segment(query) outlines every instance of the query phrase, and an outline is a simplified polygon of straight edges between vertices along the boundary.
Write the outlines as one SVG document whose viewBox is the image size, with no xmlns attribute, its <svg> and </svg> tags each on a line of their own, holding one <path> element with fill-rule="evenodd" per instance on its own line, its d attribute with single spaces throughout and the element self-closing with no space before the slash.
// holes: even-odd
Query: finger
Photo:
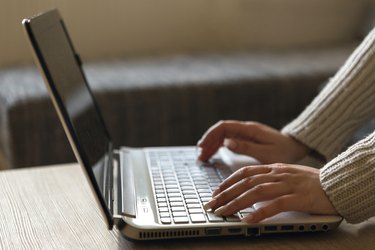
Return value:
<svg viewBox="0 0 375 250">
<path fill-rule="evenodd" d="M 243 221 L 247 223 L 256 223 L 273 216 L 282 212 L 290 211 L 295 210 L 293 211 L 298 211 L 298 199 L 293 195 L 285 195 L 271 201 L 262 207 L 258 209 L 254 212 L 243 218 Z"/>
<path fill-rule="evenodd" d="M 272 183 L 277 181 L 277 176 L 266 174 L 258 174 L 260 175 L 256 175 L 245 178 L 236 183 L 225 190 L 213 198 L 213 202 L 209 203 L 207 203 L 208 205 L 204 208 L 209 207 L 214 210 L 226 204 L 245 193 L 249 190 L 250 190 L 259 185 L 267 183 Z"/>
<path fill-rule="evenodd" d="M 258 202 L 271 200 L 276 199 L 281 196 L 290 194 L 291 191 L 284 183 L 279 182 L 275 183 L 267 183 L 259 185 L 250 190 L 246 192 L 240 196 L 234 199 L 227 204 L 219 208 L 220 209 L 215 210 L 215 214 L 225 216 L 233 214 L 254 204 Z"/>
<path fill-rule="evenodd" d="M 256 143 L 249 141 L 240 140 L 236 139 L 227 139 L 229 138 L 225 139 L 223 145 L 225 146 L 232 151 L 239 154 L 248 155 L 253 157 L 259 161 L 263 163 L 269 163 L 267 159 L 271 158 L 270 157 L 270 156 L 267 149 L 267 145 Z"/>
<path fill-rule="evenodd" d="M 273 170 L 267 165 L 257 165 L 255 166 L 251 166 L 243 167 L 232 174 L 220 184 L 218 188 L 213 192 L 213 196 L 215 196 L 241 180 L 249 177 L 252 176 L 260 174 L 265 174 L 270 172 Z"/>
<path fill-rule="evenodd" d="M 253 132 L 251 128 L 253 123 L 247 123 L 236 121 L 222 121 L 217 123 L 213 126 L 203 135 L 202 139 L 198 142 L 198 146 L 202 148 L 201 154 L 198 158 L 203 161 L 207 161 L 223 144 L 225 138 L 247 138 L 252 137 Z"/>
</svg>

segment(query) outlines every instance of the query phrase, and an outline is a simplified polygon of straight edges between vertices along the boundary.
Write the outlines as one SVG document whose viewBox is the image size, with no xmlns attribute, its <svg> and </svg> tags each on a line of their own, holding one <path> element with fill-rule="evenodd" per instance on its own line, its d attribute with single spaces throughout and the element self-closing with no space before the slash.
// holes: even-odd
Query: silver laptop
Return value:
<svg viewBox="0 0 375 250">
<path fill-rule="evenodd" d="M 322 231 L 334 229 L 340 224 L 342 218 L 337 216 L 312 215 L 298 212 L 285 212 L 256 224 L 248 224 L 241 222 L 241 218 L 257 208 L 257 204 L 231 216 L 223 217 L 217 216 L 211 212 L 204 211 L 203 204 L 209 200 L 213 191 L 231 172 L 219 155 L 212 165 L 204 165 L 196 163 L 197 151 L 195 146 L 179 147 L 129 148 L 114 149 L 103 119 L 83 72 L 80 59 L 74 48 L 58 10 L 53 10 L 22 21 L 50 95 L 77 159 L 82 167 L 102 213 L 110 230 L 114 224 L 125 237 L 137 240 L 146 240 L 216 236 L 258 236 L 263 234 Z"/>
</svg>

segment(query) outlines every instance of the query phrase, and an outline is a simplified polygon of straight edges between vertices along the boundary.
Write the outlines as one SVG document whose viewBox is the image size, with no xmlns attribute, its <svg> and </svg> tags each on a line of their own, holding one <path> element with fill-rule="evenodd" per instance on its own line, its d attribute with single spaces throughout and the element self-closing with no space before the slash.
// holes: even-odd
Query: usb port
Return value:
<svg viewBox="0 0 375 250">
<path fill-rule="evenodd" d="M 220 235 L 221 231 L 221 228 L 207 228 L 205 229 L 206 235 L 210 236 L 219 235 Z"/>
<path fill-rule="evenodd" d="M 250 236 L 258 236 L 260 235 L 260 231 L 259 228 L 249 227 L 251 228 L 247 228 L 247 234 L 245 235 Z"/>
<path fill-rule="evenodd" d="M 294 229 L 294 226 L 292 225 L 282 225 L 281 228 L 281 230 L 286 231 L 290 231 Z"/>
<path fill-rule="evenodd" d="M 265 226 L 264 229 L 266 231 L 277 231 L 277 226 Z"/>
</svg>

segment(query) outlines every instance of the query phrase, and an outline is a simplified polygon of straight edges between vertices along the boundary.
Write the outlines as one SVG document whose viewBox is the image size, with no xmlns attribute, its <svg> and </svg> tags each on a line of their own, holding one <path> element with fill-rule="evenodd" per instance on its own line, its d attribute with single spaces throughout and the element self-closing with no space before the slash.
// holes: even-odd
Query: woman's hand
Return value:
<svg viewBox="0 0 375 250">
<path fill-rule="evenodd" d="M 244 167 L 235 172 L 223 182 L 213 194 L 213 198 L 203 207 L 207 210 L 212 209 L 218 215 L 226 216 L 231 215 L 256 203 L 266 201 L 265 205 L 243 219 L 244 222 L 251 223 L 255 223 L 272 216 L 285 211 L 297 211 L 318 214 L 337 214 L 335 209 L 324 192 L 320 184 L 319 175 L 319 170 L 314 168 L 299 165 L 279 164 L 273 164 L 271 165 L 264 165 Z"/>
<path fill-rule="evenodd" d="M 213 126 L 203 135 L 202 139 L 198 142 L 198 146 L 202 149 L 199 158 L 202 161 L 207 161 L 221 146 L 225 146 L 234 152 L 251 156 L 263 163 L 274 163 L 278 162 L 289 163 L 293 163 L 303 158 L 310 150 L 310 149 L 290 136 L 283 134 L 277 130 L 262 124 L 254 122 L 226 121 L 222 121 L 217 123 Z"/>
</svg>

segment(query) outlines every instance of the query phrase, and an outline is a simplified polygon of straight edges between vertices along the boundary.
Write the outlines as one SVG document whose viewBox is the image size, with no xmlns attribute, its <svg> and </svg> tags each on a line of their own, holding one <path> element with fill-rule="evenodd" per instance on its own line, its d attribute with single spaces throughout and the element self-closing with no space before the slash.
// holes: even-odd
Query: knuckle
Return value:
<svg viewBox="0 0 375 250">
<path fill-rule="evenodd" d="M 272 170 L 273 173 L 284 173 L 286 169 L 285 165 L 281 163 L 273 163 L 275 164 L 271 164 L 270 166 Z"/>
<path fill-rule="evenodd" d="M 258 185 L 254 187 L 252 191 L 256 196 L 260 196 L 260 195 L 264 194 L 264 188 L 266 188 L 262 185 Z"/>
<path fill-rule="evenodd" d="M 247 177 L 250 169 L 248 168 L 250 167 L 244 167 L 239 170 L 239 175 L 242 179 Z"/>
<path fill-rule="evenodd" d="M 235 200 L 234 198 L 230 204 L 228 204 L 228 208 L 231 210 L 239 210 L 240 206 L 241 206 L 241 202 L 239 198 L 235 198 Z"/>
<path fill-rule="evenodd" d="M 253 182 L 253 178 L 251 177 L 245 177 L 247 178 L 243 179 L 241 184 L 244 188 L 248 188 L 251 187 Z"/>
</svg>

